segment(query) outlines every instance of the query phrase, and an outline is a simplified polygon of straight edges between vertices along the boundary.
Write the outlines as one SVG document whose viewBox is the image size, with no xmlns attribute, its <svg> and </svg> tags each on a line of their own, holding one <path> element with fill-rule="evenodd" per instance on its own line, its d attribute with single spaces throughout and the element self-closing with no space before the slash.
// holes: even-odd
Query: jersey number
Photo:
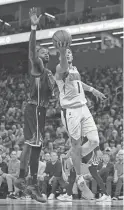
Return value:
<svg viewBox="0 0 124 210">
<path fill-rule="evenodd" d="M 81 83 L 77 82 L 78 89 L 78 93 L 80 93 L 81 92 L 80 88 L 80 84 Z"/>
</svg>

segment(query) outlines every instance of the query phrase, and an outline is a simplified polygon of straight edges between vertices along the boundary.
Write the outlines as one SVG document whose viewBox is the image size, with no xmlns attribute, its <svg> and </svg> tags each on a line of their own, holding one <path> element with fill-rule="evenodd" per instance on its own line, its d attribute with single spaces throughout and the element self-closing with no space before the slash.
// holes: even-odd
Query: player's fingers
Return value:
<svg viewBox="0 0 124 210">
<path fill-rule="evenodd" d="M 69 43 L 67 41 L 66 43 L 66 47 L 69 47 Z"/>
<path fill-rule="evenodd" d="M 62 46 L 67 47 L 67 43 L 68 42 L 64 41 L 64 45 Z"/>
<path fill-rule="evenodd" d="M 59 43 L 60 48 L 61 47 L 63 47 L 63 45 L 61 41 Z"/>
<path fill-rule="evenodd" d="M 104 99 L 106 99 L 106 96 L 103 94 L 101 94 L 101 98 Z"/>
<path fill-rule="evenodd" d="M 59 42 L 57 42 L 56 45 L 57 48 L 59 48 Z"/>
<path fill-rule="evenodd" d="M 57 42 L 57 48 L 59 48 L 63 45 L 62 44 L 61 42 Z"/>
</svg>

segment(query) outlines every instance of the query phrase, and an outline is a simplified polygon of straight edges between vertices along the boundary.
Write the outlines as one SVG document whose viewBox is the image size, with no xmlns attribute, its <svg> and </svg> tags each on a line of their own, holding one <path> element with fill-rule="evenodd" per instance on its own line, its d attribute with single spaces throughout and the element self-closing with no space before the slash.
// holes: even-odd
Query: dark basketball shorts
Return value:
<svg viewBox="0 0 124 210">
<path fill-rule="evenodd" d="M 46 116 L 46 108 L 39 106 L 38 108 L 36 105 L 32 104 L 27 104 L 26 109 L 25 107 L 24 120 L 24 133 L 25 143 L 30 145 L 33 146 L 41 146 L 41 143 L 44 137 L 45 120 Z M 37 120 L 38 122 L 38 127 L 37 124 Z M 38 136 L 37 134 L 38 132 Z"/>
</svg>

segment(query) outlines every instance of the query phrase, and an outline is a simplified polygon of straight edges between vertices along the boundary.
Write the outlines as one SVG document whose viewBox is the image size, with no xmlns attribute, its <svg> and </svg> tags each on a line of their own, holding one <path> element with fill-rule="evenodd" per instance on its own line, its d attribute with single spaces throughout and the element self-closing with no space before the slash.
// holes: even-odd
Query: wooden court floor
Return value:
<svg viewBox="0 0 124 210">
<path fill-rule="evenodd" d="M 89 201 L 79 200 L 75 200 L 72 202 L 61 202 L 56 200 L 54 201 L 48 201 L 48 202 L 44 204 L 31 200 L 21 200 L 17 199 L 17 200 L 8 199 L 4 200 L 0 199 L 0 210 L 123 210 L 123 201 L 115 201 L 103 203 L 97 202 L 96 204 L 96 201 Z"/>
</svg>

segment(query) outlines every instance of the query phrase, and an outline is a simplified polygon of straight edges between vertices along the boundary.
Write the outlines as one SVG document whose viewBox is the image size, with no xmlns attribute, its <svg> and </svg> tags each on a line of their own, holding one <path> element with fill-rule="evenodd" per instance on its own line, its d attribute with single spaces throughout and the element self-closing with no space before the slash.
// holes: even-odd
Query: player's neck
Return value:
<svg viewBox="0 0 124 210">
<path fill-rule="evenodd" d="M 45 62 L 44 67 L 47 68 L 47 63 L 46 64 Z"/>
<path fill-rule="evenodd" d="M 69 69 L 72 68 L 72 63 L 69 64 Z"/>
</svg>

